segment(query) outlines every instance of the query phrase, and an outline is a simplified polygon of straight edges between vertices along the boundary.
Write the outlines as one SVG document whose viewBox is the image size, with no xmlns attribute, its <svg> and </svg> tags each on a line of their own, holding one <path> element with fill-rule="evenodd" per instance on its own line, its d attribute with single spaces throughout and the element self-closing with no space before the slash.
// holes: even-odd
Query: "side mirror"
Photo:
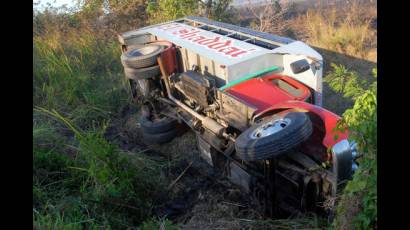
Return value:
<svg viewBox="0 0 410 230">
<path fill-rule="evenodd" d="M 291 69 L 294 74 L 296 74 L 304 72 L 310 69 L 310 65 L 305 58 L 300 60 L 296 61 L 290 64 Z"/>
</svg>

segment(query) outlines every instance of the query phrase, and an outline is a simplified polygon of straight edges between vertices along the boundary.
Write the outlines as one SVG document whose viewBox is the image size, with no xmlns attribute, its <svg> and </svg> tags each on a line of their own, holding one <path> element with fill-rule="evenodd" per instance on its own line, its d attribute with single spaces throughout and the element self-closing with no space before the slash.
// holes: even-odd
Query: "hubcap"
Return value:
<svg viewBox="0 0 410 230">
<path fill-rule="evenodd" d="M 252 132 L 250 136 L 252 139 L 256 139 L 265 137 L 271 135 L 280 131 L 287 127 L 291 122 L 291 120 L 287 118 L 281 118 L 279 119 L 273 120 L 266 123 L 261 126 Z"/>
</svg>

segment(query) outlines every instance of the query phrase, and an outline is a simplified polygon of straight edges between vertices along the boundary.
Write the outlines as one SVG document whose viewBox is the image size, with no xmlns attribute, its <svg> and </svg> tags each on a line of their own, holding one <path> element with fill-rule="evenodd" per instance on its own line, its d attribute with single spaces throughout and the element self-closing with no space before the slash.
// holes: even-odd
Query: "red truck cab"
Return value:
<svg viewBox="0 0 410 230">
<path fill-rule="evenodd" d="M 240 84 L 235 85 L 225 90 L 226 92 L 247 102 L 257 108 L 256 114 L 257 113 L 266 109 L 274 105 L 285 101 L 292 100 L 311 102 L 311 94 L 308 88 L 301 83 L 289 77 L 280 75 L 270 75 L 264 77 L 251 79 Z"/>
</svg>

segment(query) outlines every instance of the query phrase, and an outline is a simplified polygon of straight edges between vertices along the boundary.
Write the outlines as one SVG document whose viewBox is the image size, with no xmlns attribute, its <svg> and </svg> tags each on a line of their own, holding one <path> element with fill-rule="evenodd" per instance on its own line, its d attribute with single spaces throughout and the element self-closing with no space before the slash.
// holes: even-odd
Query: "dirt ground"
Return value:
<svg viewBox="0 0 410 230">
<path fill-rule="evenodd" d="M 124 150 L 131 152 L 143 151 L 147 154 L 158 154 L 168 158 L 168 172 L 165 172 L 171 182 L 180 177 L 170 189 L 170 200 L 154 211 L 159 218 L 167 218 L 178 224 L 184 229 L 193 229 L 197 230 L 208 229 L 313 229 L 318 225 L 317 219 L 304 216 L 290 220 L 273 220 L 265 219 L 255 201 L 248 195 L 243 192 L 235 185 L 222 176 L 203 160 L 199 156 L 199 152 L 197 148 L 195 134 L 189 130 L 169 143 L 162 145 L 147 146 L 143 143 L 141 130 L 137 118 L 138 111 L 136 107 L 127 107 L 111 128 L 107 130 L 106 138 L 116 143 Z"/>
</svg>

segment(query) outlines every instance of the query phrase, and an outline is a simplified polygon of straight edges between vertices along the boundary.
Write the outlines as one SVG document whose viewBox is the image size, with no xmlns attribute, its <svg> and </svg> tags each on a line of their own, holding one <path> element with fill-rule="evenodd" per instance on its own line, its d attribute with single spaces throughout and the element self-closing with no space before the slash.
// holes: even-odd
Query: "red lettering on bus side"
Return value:
<svg viewBox="0 0 410 230">
<path fill-rule="evenodd" d="M 172 32 L 172 34 L 176 35 L 179 34 L 183 34 L 188 33 L 188 30 L 186 29 L 182 29 L 177 31 Z"/>
<path fill-rule="evenodd" d="M 174 25 L 164 26 L 164 28 L 160 28 L 163 30 L 164 30 L 164 31 L 173 29 L 181 27 L 181 25 L 176 24 L 172 24 Z"/>
<path fill-rule="evenodd" d="M 247 51 L 242 51 L 235 53 L 231 54 L 232 57 L 236 57 L 240 55 L 241 54 L 249 52 Z"/>
<path fill-rule="evenodd" d="M 207 46 L 207 47 L 225 55 L 227 55 L 234 58 L 242 55 L 251 51 L 255 50 L 254 48 L 247 50 L 241 49 L 243 48 L 230 46 L 234 42 L 231 40 L 221 41 L 222 36 L 218 36 L 211 38 L 199 35 L 197 34 L 203 31 L 194 28 L 190 29 L 182 28 L 178 30 L 171 33 L 183 39 L 188 40 L 202 46 Z M 172 25 L 165 25 L 159 28 L 163 30 L 169 30 L 177 28 L 182 27 L 181 25 L 176 24 Z"/>
<path fill-rule="evenodd" d="M 198 44 L 206 46 L 207 45 L 211 44 L 220 40 L 220 37 L 217 37 L 213 38 L 205 39 L 202 41 L 198 42 Z"/>
<path fill-rule="evenodd" d="M 187 40 L 191 40 L 197 36 L 197 34 L 195 31 L 194 33 L 186 34 L 182 36 L 179 36 L 182 38 Z"/>
<path fill-rule="evenodd" d="M 215 43 L 207 46 L 210 48 L 213 49 L 217 49 L 225 47 L 230 45 L 232 42 L 233 41 L 229 40 L 221 43 Z"/>
<path fill-rule="evenodd" d="M 199 36 L 194 39 L 191 40 L 194 42 L 200 42 L 202 40 L 207 38 L 203 36 Z"/>
<path fill-rule="evenodd" d="M 226 48 L 219 49 L 218 52 L 224 53 L 226 55 L 231 55 L 231 53 L 239 51 L 240 51 L 242 50 L 236 47 L 224 47 Z"/>
<path fill-rule="evenodd" d="M 197 36 L 197 33 L 201 32 L 199 31 L 191 31 L 193 32 L 186 33 L 182 35 L 178 35 L 180 36 L 180 38 L 186 39 L 190 37 Z"/>
</svg>

